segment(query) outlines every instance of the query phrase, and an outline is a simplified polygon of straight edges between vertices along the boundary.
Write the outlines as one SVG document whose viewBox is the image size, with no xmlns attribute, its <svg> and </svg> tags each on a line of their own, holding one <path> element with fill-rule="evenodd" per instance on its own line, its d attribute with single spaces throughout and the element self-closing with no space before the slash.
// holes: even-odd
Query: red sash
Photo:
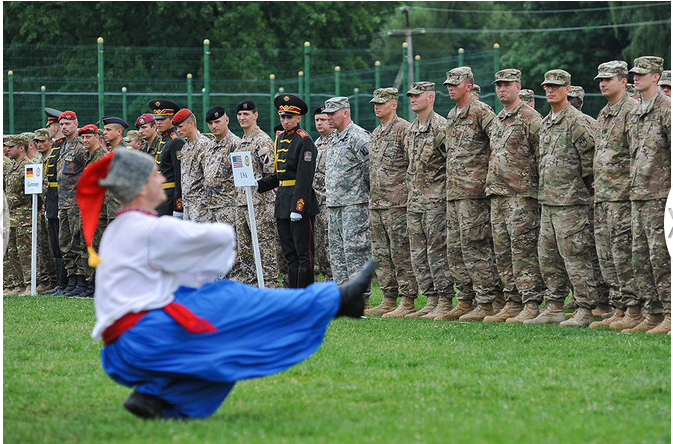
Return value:
<svg viewBox="0 0 673 444">
<path fill-rule="evenodd" d="M 176 302 L 172 302 L 163 307 L 163 310 L 179 324 L 191 333 L 205 333 L 218 331 L 207 319 L 196 316 L 193 312 L 183 305 Z M 120 318 L 111 325 L 105 329 L 102 335 L 104 344 L 107 345 L 113 342 L 126 331 L 135 325 L 148 312 L 146 311 L 135 313 L 128 313 Z"/>
</svg>

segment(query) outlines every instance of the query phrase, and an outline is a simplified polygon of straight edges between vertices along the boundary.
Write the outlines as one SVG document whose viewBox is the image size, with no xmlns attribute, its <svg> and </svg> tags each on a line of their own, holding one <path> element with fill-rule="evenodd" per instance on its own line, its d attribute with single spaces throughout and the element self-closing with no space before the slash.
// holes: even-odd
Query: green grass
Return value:
<svg viewBox="0 0 673 444">
<path fill-rule="evenodd" d="M 627 335 L 608 330 L 575 329 L 552 326 L 442 322 L 413 319 L 338 319 L 330 326 L 323 346 L 306 361 L 276 376 L 240 382 L 216 414 L 209 419 L 190 421 L 140 421 L 128 413 L 120 405 L 131 390 L 113 383 L 99 366 L 100 344 L 89 339 L 94 320 L 92 301 L 52 297 L 10 297 L 4 297 L 4 443 L 54 442 L 81 443 L 114 442 L 147 443 L 452 443 L 671 443 L 671 403 L 670 336 L 639 334 Z M 376 305 L 382 296 L 375 290 L 371 302 Z"/>
</svg>

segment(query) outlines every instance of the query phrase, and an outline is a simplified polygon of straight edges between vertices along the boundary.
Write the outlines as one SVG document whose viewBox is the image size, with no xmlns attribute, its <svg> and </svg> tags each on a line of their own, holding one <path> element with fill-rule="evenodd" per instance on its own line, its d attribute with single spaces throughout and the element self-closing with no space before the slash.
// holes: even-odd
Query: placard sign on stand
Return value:
<svg viewBox="0 0 673 444">
<path fill-rule="evenodd" d="M 31 218 L 32 222 L 31 257 L 31 295 L 36 295 L 36 280 L 37 234 L 37 195 L 42 193 L 43 179 L 43 164 L 29 164 L 25 166 L 25 173 L 24 194 L 32 194 L 32 214 Z"/>
</svg>

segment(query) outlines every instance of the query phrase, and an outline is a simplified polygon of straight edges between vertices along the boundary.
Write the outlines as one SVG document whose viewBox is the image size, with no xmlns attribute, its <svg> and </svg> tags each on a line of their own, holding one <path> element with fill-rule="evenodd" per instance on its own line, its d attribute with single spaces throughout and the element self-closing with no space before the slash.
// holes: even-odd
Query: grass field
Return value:
<svg viewBox="0 0 673 444">
<path fill-rule="evenodd" d="M 125 411 L 121 404 L 131 390 L 113 383 L 101 369 L 99 361 L 100 345 L 89 338 L 94 321 L 93 301 L 42 296 L 28 297 L 5 296 L 4 301 L 4 443 L 118 443 L 482 443 L 671 443 L 671 345 L 669 336 L 637 334 L 629 335 L 607 330 L 576 329 L 551 326 L 441 322 L 412 319 L 337 319 L 329 328 L 324 344 L 312 358 L 278 375 L 239 383 L 213 418 L 193 421 L 141 421 Z M 371 303 L 377 304 L 382 296 L 375 290 Z"/>
</svg>

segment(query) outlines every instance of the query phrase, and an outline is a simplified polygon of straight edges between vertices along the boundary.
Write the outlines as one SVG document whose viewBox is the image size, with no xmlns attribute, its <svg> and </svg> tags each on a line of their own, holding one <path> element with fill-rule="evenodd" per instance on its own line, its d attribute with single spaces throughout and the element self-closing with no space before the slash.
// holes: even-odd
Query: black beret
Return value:
<svg viewBox="0 0 673 444">
<path fill-rule="evenodd" d="M 103 125 L 112 124 L 118 124 L 122 126 L 125 129 L 129 127 L 129 124 L 124 120 L 118 117 L 112 116 L 107 116 L 102 119 L 102 121 Z"/>
<path fill-rule="evenodd" d="M 325 106 L 323 105 L 314 110 L 313 114 L 314 118 L 317 114 L 323 114 L 325 109 Z"/>
<path fill-rule="evenodd" d="M 226 114 L 224 107 L 220 106 L 214 106 L 207 111 L 205 120 L 208 122 L 218 119 Z"/>
<path fill-rule="evenodd" d="M 284 131 L 284 129 L 282 125 L 280 124 L 278 124 L 273 128 L 274 132 L 274 133 L 278 131 Z"/>
<path fill-rule="evenodd" d="M 256 111 L 257 109 L 256 105 L 254 101 L 250 99 L 245 99 L 238 104 L 236 108 L 236 113 L 243 110 L 248 111 Z"/>
</svg>

